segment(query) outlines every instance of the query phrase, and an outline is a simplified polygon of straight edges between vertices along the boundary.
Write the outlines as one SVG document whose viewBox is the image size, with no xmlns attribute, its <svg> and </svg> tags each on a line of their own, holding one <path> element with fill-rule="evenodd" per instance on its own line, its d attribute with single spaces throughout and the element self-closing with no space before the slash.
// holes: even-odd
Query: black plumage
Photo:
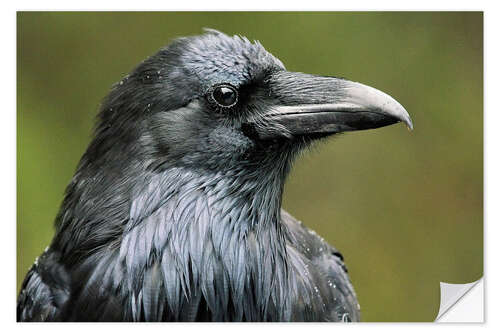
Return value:
<svg viewBox="0 0 500 333">
<path fill-rule="evenodd" d="M 178 39 L 143 62 L 113 88 L 102 104 L 94 137 L 83 157 L 69 186 L 56 221 L 56 233 L 52 242 L 27 273 L 18 298 L 17 317 L 19 321 L 354 321 L 360 320 L 359 306 L 341 254 L 317 235 L 281 209 L 283 186 L 294 157 L 314 140 L 344 131 L 379 127 L 403 121 L 411 128 L 411 121 L 405 110 L 390 97 L 375 89 L 342 79 L 287 72 L 282 63 L 256 42 L 210 30 L 205 35 Z"/>
</svg>

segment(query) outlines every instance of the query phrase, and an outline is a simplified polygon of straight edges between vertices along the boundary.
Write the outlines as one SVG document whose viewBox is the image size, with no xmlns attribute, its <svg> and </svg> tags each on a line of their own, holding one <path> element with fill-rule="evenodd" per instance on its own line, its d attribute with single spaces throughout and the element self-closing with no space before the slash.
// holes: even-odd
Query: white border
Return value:
<svg viewBox="0 0 500 333">
<path fill-rule="evenodd" d="M 447 310 L 442 313 L 441 314 L 443 303 L 441 301 L 440 310 L 441 315 L 438 315 L 437 322 L 458 323 L 464 322 L 473 323 L 482 323 L 484 320 L 484 279 L 480 279 L 477 281 L 473 282 L 471 287 L 465 287 L 468 288 L 464 294 L 459 295 L 459 299 Z M 441 286 L 441 296 L 443 296 L 443 286 Z M 467 284 L 460 286 L 466 286 Z"/>
<path fill-rule="evenodd" d="M 188 10 L 201 10 L 205 11 L 232 10 L 248 11 L 252 10 L 281 11 L 350 11 L 387 10 L 454 11 L 470 11 L 483 10 L 485 6 L 485 1 L 467 1 L 463 0 L 445 1 L 420 0 L 417 7 L 415 2 L 394 1 L 380 0 L 375 2 L 367 0 L 355 0 L 330 2 L 318 0 L 298 1 L 288 1 L 284 0 L 276 1 L 255 0 L 251 1 L 222 0 L 200 1 L 153 1 L 149 0 L 137 1 L 126 0 L 116 1 L 97 1 L 93 0 L 72 2 L 57 0 L 40 1 L 32 0 L 17 1 L 17 6 L 13 6 L 15 10 L 114 10 L 126 11 L 131 10 L 139 11 Z"/>
<path fill-rule="evenodd" d="M 370 329 L 370 331 L 399 332 L 403 329 L 409 332 L 419 332 L 423 329 L 428 330 L 453 330 L 453 332 L 467 332 L 480 328 L 500 327 L 497 314 L 498 308 L 499 265 L 488 265 L 488 258 L 497 261 L 499 242 L 495 240 L 498 234 L 500 221 L 497 209 L 500 172 L 498 136 L 500 121 L 500 112 L 496 98 L 498 94 L 499 66 L 498 31 L 500 31 L 500 18 L 495 1 L 435 1 L 421 0 L 416 7 L 414 2 L 390 1 L 344 1 L 328 2 L 324 1 L 276 2 L 254 0 L 250 2 L 224 1 L 181 1 L 177 2 L 129 1 L 110 2 L 89 0 L 84 2 L 54 1 L 24 1 L 10 2 L 2 7 L 2 53 L 2 89 L 3 103 L 1 139 L 2 145 L 1 181 L 2 225 L 2 263 L 5 271 L 0 275 L 2 292 L 1 313 L 4 330 L 31 330 L 56 332 L 70 329 L 79 331 L 119 329 L 123 331 L 134 332 L 138 329 L 195 331 L 212 329 L 222 332 L 228 331 L 281 330 L 300 332 L 309 329 L 315 332 L 326 331 Z M 16 283 L 15 279 L 16 187 L 16 83 L 16 10 L 228 10 L 417 10 L 485 10 L 485 28 L 485 199 L 485 282 L 486 298 L 485 315 L 486 325 L 432 324 L 357 324 L 352 325 L 306 324 L 251 324 L 246 325 L 226 324 L 199 325 L 175 324 L 132 325 L 128 324 L 68 324 L 72 326 L 58 324 L 41 324 L 31 325 L 14 323 Z"/>
</svg>

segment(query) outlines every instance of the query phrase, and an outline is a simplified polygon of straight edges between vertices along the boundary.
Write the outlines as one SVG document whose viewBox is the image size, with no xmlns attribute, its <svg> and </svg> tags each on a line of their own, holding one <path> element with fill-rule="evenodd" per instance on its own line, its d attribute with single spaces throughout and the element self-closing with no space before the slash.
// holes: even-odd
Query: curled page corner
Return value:
<svg viewBox="0 0 500 333">
<path fill-rule="evenodd" d="M 453 284 L 442 282 L 440 282 L 440 306 L 438 314 L 435 321 L 440 322 L 483 322 L 483 303 L 484 297 L 483 278 L 470 283 L 462 284 Z"/>
</svg>

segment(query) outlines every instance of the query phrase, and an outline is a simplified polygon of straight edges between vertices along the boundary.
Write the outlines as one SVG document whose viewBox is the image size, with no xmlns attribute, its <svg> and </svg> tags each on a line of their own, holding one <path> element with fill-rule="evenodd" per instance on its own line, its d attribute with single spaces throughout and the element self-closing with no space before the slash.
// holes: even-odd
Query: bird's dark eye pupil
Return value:
<svg viewBox="0 0 500 333">
<path fill-rule="evenodd" d="M 225 86 L 220 86 L 215 88 L 212 94 L 215 101 L 220 105 L 226 107 L 231 106 L 235 104 L 237 100 L 237 94 L 233 87 Z"/>
</svg>

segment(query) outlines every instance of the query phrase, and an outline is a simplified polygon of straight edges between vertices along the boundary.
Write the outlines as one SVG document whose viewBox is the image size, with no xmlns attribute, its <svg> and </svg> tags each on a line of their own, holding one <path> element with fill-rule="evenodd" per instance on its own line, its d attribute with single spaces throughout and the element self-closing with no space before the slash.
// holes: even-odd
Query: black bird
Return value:
<svg viewBox="0 0 500 333">
<path fill-rule="evenodd" d="M 113 88 L 101 105 L 94 137 L 82 158 L 67 190 L 55 224 L 56 232 L 53 241 L 28 272 L 18 298 L 17 321 L 360 321 L 359 306 L 341 254 L 315 233 L 281 209 L 284 182 L 296 154 L 318 139 L 342 132 L 381 127 L 403 121 L 410 129 L 413 123 L 404 108 L 391 97 L 373 88 L 347 80 L 286 71 L 282 63 L 256 42 L 210 30 L 203 35 L 178 39 L 143 62 Z"/>
</svg>

